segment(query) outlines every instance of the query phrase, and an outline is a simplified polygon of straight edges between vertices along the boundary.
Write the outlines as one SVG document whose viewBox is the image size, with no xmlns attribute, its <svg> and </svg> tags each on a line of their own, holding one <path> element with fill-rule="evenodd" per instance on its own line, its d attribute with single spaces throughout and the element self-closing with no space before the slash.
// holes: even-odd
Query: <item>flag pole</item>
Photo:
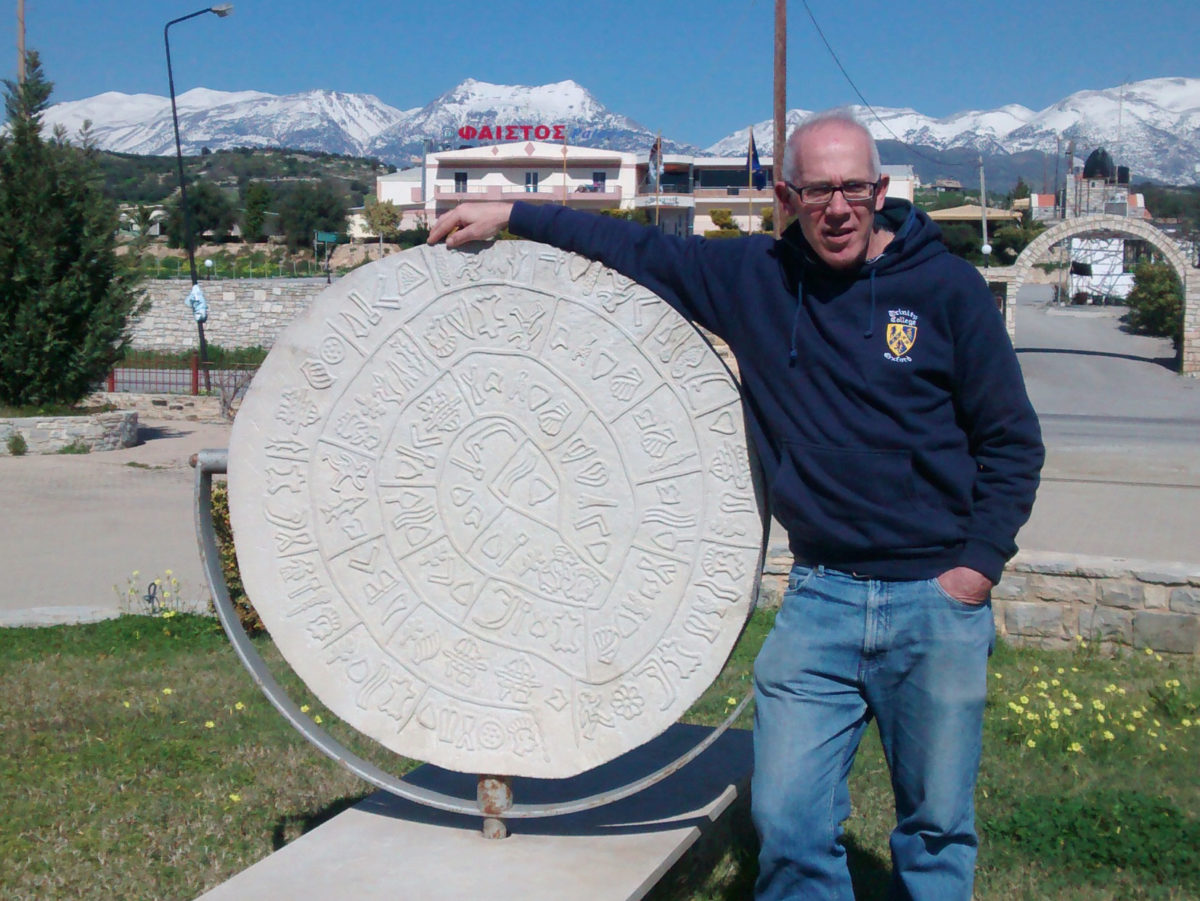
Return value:
<svg viewBox="0 0 1200 901">
<path fill-rule="evenodd" d="M 755 149 L 754 144 L 753 127 L 751 126 L 749 130 L 749 141 L 747 155 L 747 173 L 748 179 L 747 186 L 748 190 L 747 195 L 747 234 L 752 234 L 753 184 L 753 158 Z"/>
<path fill-rule="evenodd" d="M 563 135 L 563 144 L 562 148 L 563 166 L 563 186 L 562 205 L 567 206 L 567 186 L 568 182 L 567 169 L 567 155 L 568 151 L 567 144 L 567 130 L 564 126 Z"/>
<path fill-rule="evenodd" d="M 655 171 L 655 185 L 656 189 L 655 198 L 655 228 L 659 227 L 660 184 L 661 180 L 661 175 L 665 168 L 663 160 L 663 154 L 661 142 L 661 130 L 657 135 L 655 147 L 657 151 L 657 171 Z"/>
</svg>

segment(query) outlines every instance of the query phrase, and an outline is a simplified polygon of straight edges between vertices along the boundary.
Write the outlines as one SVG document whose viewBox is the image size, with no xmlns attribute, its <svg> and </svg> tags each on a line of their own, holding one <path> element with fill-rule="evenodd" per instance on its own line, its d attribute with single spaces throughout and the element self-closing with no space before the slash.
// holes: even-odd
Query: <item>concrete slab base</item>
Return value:
<svg viewBox="0 0 1200 901">
<path fill-rule="evenodd" d="M 205 901 L 283 897 L 296 901 L 354 898 L 358 901 L 379 899 L 557 901 L 574 898 L 596 901 L 630 901 L 642 898 L 669 869 L 747 793 L 753 757 L 750 733 L 730 730 L 686 768 L 633 797 L 586 812 L 566 816 L 507 820 L 511 835 L 503 840 L 482 839 L 480 818 L 442 813 L 379 791 L 202 896 Z M 653 741 L 597 769 L 568 780 L 514 779 L 514 799 L 519 803 L 543 803 L 616 789 L 667 763 L 702 738 L 708 729 L 677 724 Z M 408 776 L 409 781 L 463 797 L 474 797 L 475 778 L 426 765 Z"/>
</svg>

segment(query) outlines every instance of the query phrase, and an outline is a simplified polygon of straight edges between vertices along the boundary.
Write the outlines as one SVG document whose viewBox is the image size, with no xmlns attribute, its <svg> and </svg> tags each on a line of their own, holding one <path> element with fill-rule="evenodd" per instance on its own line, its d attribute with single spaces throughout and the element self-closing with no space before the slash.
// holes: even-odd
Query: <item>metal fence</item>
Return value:
<svg viewBox="0 0 1200 901">
<path fill-rule="evenodd" d="M 242 364 L 200 365 L 198 354 L 193 354 L 189 365 L 174 367 L 140 365 L 118 366 L 109 373 L 103 389 L 112 392 L 188 395 L 197 396 L 201 394 L 220 396 L 223 411 L 227 412 L 241 400 L 258 369 L 258 364 Z"/>
</svg>

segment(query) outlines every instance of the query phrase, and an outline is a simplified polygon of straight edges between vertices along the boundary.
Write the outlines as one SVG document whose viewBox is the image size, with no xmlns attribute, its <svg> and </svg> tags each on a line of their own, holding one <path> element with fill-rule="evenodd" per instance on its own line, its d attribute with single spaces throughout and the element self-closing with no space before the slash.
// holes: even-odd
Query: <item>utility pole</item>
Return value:
<svg viewBox="0 0 1200 901">
<path fill-rule="evenodd" d="M 981 251 L 984 257 L 985 266 L 987 268 L 991 247 L 988 241 L 987 226 L 987 201 L 984 170 L 984 160 L 980 153 L 979 158 L 980 192 L 981 206 L 981 230 L 982 242 Z"/>
<path fill-rule="evenodd" d="M 25 64 L 25 29 L 24 0 L 18 0 L 17 7 L 17 20 L 18 84 L 24 83 L 26 73 Z"/>
<path fill-rule="evenodd" d="M 785 130 L 786 106 L 786 55 L 787 33 L 786 0 L 775 0 L 774 67 L 774 82 L 773 111 L 774 119 L 773 142 L 773 179 L 776 183 L 783 178 L 782 167 L 786 139 Z M 780 236 L 783 226 L 783 210 L 777 195 L 774 201 L 774 230 L 776 238 Z"/>
</svg>

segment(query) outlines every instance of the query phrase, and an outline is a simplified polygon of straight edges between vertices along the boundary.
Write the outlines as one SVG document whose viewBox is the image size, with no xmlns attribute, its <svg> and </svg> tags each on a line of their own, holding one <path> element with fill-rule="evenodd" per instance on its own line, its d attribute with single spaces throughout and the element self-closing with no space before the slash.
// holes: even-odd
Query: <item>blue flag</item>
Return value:
<svg viewBox="0 0 1200 901">
<path fill-rule="evenodd" d="M 754 188 L 760 190 L 766 186 L 766 174 L 760 163 L 754 138 L 752 126 L 749 133 L 749 143 L 747 164 L 751 179 Z"/>
</svg>

